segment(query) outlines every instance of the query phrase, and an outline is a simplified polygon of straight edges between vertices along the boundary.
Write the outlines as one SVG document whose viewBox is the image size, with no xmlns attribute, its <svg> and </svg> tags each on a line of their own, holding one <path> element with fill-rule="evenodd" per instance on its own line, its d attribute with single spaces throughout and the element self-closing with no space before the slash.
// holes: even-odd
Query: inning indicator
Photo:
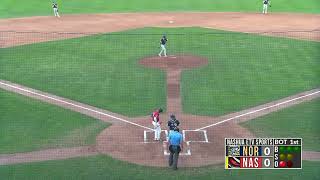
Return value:
<svg viewBox="0 0 320 180">
<path fill-rule="evenodd" d="M 285 169 L 285 168 L 292 169 L 302 169 L 302 139 L 300 138 L 225 138 L 225 169 L 244 169 L 253 168 L 268 169 L 273 168 L 280 169 L 278 168 Z"/>
</svg>

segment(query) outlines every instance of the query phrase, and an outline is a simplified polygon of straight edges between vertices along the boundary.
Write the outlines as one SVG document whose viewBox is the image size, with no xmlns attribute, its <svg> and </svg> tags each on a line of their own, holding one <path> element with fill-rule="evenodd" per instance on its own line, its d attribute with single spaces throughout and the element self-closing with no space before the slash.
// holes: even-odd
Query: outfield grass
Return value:
<svg viewBox="0 0 320 180">
<path fill-rule="evenodd" d="M 236 0 L 200 0 L 196 1 L 192 0 L 181 0 L 177 1 L 167 0 L 156 1 L 144 0 L 118 0 L 114 1 L 98 0 L 91 1 L 83 0 L 69 0 L 67 1 L 57 0 L 60 6 L 60 14 L 100 13 L 121 12 L 156 12 L 179 11 L 204 11 L 227 12 L 262 12 L 262 0 L 243 0 L 240 2 Z M 50 1 L 32 0 L 22 3 L 18 0 L 2 0 L 0 6 L 0 17 L 4 18 L 11 17 L 33 16 L 38 15 L 53 15 Z M 320 4 L 318 0 L 309 0 L 305 1 L 297 0 L 278 0 L 276 1 L 272 1 L 272 7 L 268 10 L 271 12 L 288 12 L 311 13 L 320 13 Z"/>
<path fill-rule="evenodd" d="M 320 178 L 318 167 L 320 166 L 320 162 L 313 162 L 303 161 L 303 170 L 224 170 L 224 166 L 213 166 L 198 168 L 182 168 L 177 171 L 174 171 L 168 168 L 153 168 L 134 165 L 112 159 L 106 156 L 97 156 L 95 157 L 70 159 L 70 160 L 54 161 L 4 166 L 0 166 L 0 176 L 8 180 L 14 179 L 17 180 L 23 179 L 24 180 L 48 179 L 49 180 L 90 179 L 100 180 L 105 179 L 111 180 L 115 179 L 120 180 L 145 180 L 162 180 L 166 179 L 171 180 L 176 180 L 180 179 L 189 180 L 223 180 L 227 179 L 242 180 L 260 180 L 279 179 L 284 180 L 288 179 L 293 180 L 315 180 Z"/>
<path fill-rule="evenodd" d="M 320 99 L 318 99 L 291 107 L 256 119 L 248 122 L 242 123 L 242 125 L 252 131 L 256 136 L 261 137 L 299 137 L 303 138 L 303 149 L 306 150 L 320 151 L 320 114 Z"/>
<path fill-rule="evenodd" d="M 38 101 L 30 98 L 0 90 L 0 153 L 9 153 L 30 151 L 42 149 L 64 147 L 77 146 L 91 144 L 95 143 L 95 138 L 98 133 L 108 126 L 108 124 L 79 114 L 65 109 L 44 103 Z"/>
<path fill-rule="evenodd" d="M 209 58 L 209 65 L 206 67 L 183 72 L 182 81 L 183 107 L 185 112 L 189 112 L 193 114 L 210 115 L 221 115 L 230 112 L 238 111 L 272 101 L 310 89 L 319 87 L 320 83 L 319 77 L 320 73 L 320 54 L 318 53 L 320 48 L 320 43 L 272 37 L 266 37 L 236 33 L 221 34 L 205 35 L 199 37 L 192 36 L 186 52 L 192 52 L 203 56 Z"/>
<path fill-rule="evenodd" d="M 58 41 L 4 49 L 0 49 L 2 56 L 0 60 L 0 78 L 9 80 L 29 86 L 38 89 L 85 103 L 110 110 L 114 112 L 132 116 L 149 114 L 154 108 L 166 106 L 165 81 L 165 74 L 158 70 L 147 69 L 137 65 L 137 61 L 154 50 L 154 54 L 158 50 L 157 45 L 152 45 L 154 42 L 151 37 L 146 37 L 126 35 L 121 36 L 117 35 L 112 36 L 108 35 L 96 35 L 98 36 L 87 37 L 62 41 Z"/>
<path fill-rule="evenodd" d="M 268 37 L 197 28 L 178 28 L 172 29 L 146 28 L 124 32 L 43 43 L 0 49 L 0 78 L 18 83 L 95 106 L 130 116 L 147 115 L 153 108 L 166 106 L 166 92 L 165 73 L 159 70 L 149 69 L 138 65 L 138 61 L 145 56 L 157 55 L 159 49 L 158 41 L 162 33 L 167 33 L 169 39 L 168 54 L 179 54 L 184 53 L 198 55 L 208 58 L 209 62 L 208 66 L 183 72 L 182 79 L 182 86 L 183 110 L 189 113 L 207 115 L 220 115 L 254 106 L 320 86 L 319 75 L 320 43 L 282 38 Z"/>
</svg>

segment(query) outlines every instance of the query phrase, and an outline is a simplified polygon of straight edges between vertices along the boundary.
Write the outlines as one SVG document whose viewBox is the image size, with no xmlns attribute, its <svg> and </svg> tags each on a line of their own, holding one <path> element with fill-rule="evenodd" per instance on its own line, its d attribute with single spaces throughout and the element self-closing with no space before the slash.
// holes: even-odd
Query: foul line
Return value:
<svg viewBox="0 0 320 180">
<path fill-rule="evenodd" d="M 229 118 L 213 124 L 200 128 L 199 128 L 194 131 L 198 131 L 211 127 L 224 123 L 228 121 L 233 120 L 237 118 L 238 118 L 251 114 L 267 109 L 285 104 L 290 102 L 295 101 L 299 99 L 314 95 L 315 94 L 320 93 L 320 91 L 317 91 L 306 95 L 295 98 L 279 103 L 266 107 L 256 110 L 239 115 Z"/>
<path fill-rule="evenodd" d="M 65 104 L 71 105 L 75 107 L 76 107 L 89 111 L 106 116 L 110 117 L 111 118 L 116 119 L 123 122 L 128 123 L 132 125 L 136 126 L 150 130 L 154 131 L 154 130 L 148 127 L 134 123 L 124 119 L 108 114 L 98 111 L 79 105 L 62 100 L 48 96 L 29 90 L 12 85 L 1 82 L 0 83 L 0 84 L 22 91 L 39 96 L 59 102 L 61 102 Z"/>
</svg>

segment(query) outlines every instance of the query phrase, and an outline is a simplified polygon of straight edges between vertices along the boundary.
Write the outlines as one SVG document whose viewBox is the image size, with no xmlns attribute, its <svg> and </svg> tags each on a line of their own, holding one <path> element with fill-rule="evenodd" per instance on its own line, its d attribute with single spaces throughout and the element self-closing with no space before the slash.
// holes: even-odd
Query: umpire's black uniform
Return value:
<svg viewBox="0 0 320 180">
<path fill-rule="evenodd" d="M 179 120 L 176 119 L 175 115 L 171 115 L 169 120 L 168 123 L 169 131 L 173 131 L 176 127 L 177 129 L 180 124 Z"/>
</svg>

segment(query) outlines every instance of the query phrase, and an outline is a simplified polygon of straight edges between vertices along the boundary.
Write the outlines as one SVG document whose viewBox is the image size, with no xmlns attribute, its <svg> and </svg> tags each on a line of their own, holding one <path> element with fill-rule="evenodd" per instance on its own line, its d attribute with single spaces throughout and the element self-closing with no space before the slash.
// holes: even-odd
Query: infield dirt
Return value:
<svg viewBox="0 0 320 180">
<path fill-rule="evenodd" d="M 0 19 L 0 27 L 1 35 L 0 47 L 8 47 L 25 44 L 29 44 L 46 41 L 86 36 L 99 33 L 115 32 L 137 28 L 150 27 L 201 27 L 231 31 L 239 32 L 254 33 L 271 36 L 278 36 L 309 40 L 320 41 L 320 15 L 312 14 L 298 14 L 274 13 L 265 15 L 258 13 L 224 13 L 219 13 L 127 13 L 105 14 L 75 15 L 63 15 L 62 18 L 48 17 L 33 17 L 5 19 Z M 19 33 L 14 32 L 24 32 L 29 34 Z M 168 23 L 172 21 L 175 23 Z"/>
</svg>

